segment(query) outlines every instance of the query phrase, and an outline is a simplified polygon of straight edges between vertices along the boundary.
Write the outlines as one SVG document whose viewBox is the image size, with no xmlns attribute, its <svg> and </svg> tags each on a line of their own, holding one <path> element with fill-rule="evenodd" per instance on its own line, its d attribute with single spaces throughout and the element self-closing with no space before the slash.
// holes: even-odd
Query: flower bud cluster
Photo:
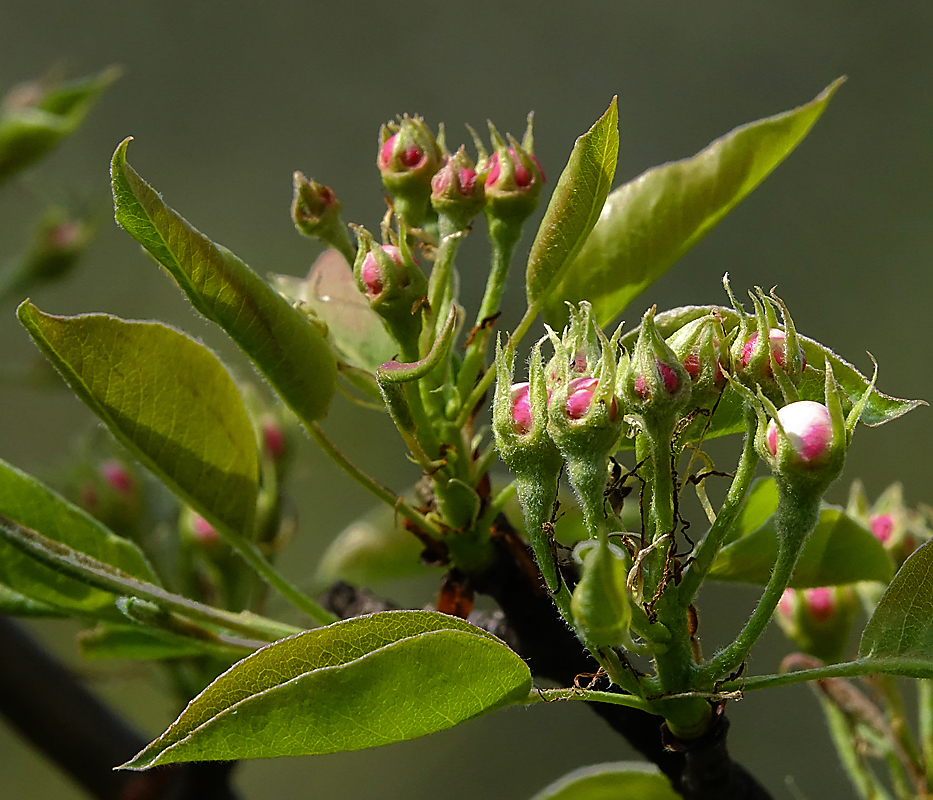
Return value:
<svg viewBox="0 0 933 800">
<path fill-rule="evenodd" d="M 903 497 L 903 486 L 899 483 L 893 484 L 883 491 L 873 504 L 869 504 L 864 488 L 859 480 L 851 486 L 847 513 L 864 524 L 884 546 L 898 569 L 919 546 L 933 538 L 933 513 L 929 508 L 914 509 L 907 507 Z"/>
<path fill-rule="evenodd" d="M 818 587 L 803 589 L 785 589 L 775 613 L 775 618 L 782 630 L 802 652 L 818 658 L 827 663 L 833 663 L 843 660 L 858 607 L 857 596 L 852 586 Z"/>
<path fill-rule="evenodd" d="M 718 314 L 712 313 L 685 325 L 667 339 L 667 343 L 687 373 L 692 384 L 691 406 L 706 408 L 715 403 L 727 383 L 726 373 L 731 371 L 731 357 L 721 319 Z"/>
<path fill-rule="evenodd" d="M 797 387 L 806 368 L 806 358 L 791 317 L 782 300 L 773 293 L 767 295 L 759 288 L 749 294 L 755 308 L 755 316 L 750 318 L 733 296 L 726 279 L 725 284 L 739 319 L 738 330 L 731 349 L 732 362 L 735 377 L 755 394 L 760 389 L 774 404 L 783 405 L 798 400 Z M 779 327 L 776 310 L 780 310 L 781 322 Z"/>
</svg>

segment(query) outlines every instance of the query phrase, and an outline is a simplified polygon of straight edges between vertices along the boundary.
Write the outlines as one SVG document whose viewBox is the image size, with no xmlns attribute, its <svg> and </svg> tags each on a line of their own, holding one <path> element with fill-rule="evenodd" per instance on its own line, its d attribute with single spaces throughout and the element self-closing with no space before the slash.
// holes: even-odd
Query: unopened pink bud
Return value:
<svg viewBox="0 0 933 800">
<path fill-rule="evenodd" d="M 219 540 L 219 535 L 215 528 L 201 516 L 197 514 L 192 514 L 192 526 L 195 537 L 201 544 L 209 544 Z"/>
<path fill-rule="evenodd" d="M 794 609 L 794 603 L 795 591 L 791 588 L 786 588 L 783 593 L 778 603 L 777 611 L 786 618 L 789 619 L 793 617 Z"/>
<path fill-rule="evenodd" d="M 398 152 L 398 161 L 401 166 L 408 169 L 412 169 L 420 165 L 425 157 L 424 151 L 416 145 L 412 144 Z M 379 168 L 384 169 L 389 167 L 398 136 L 398 134 L 394 134 L 388 139 L 387 139 L 380 152 L 379 161 Z"/>
<path fill-rule="evenodd" d="M 135 486 L 133 479 L 123 464 L 117 460 L 108 460 L 101 464 L 99 470 L 101 475 L 107 483 L 122 495 L 128 495 L 134 490 Z"/>
<path fill-rule="evenodd" d="M 872 532 L 883 544 L 889 542 L 894 530 L 894 518 L 889 514 L 880 514 L 873 516 L 870 520 L 870 524 Z"/>
<path fill-rule="evenodd" d="M 572 379 L 568 386 L 568 398 L 566 402 L 567 415 L 572 419 L 579 419 L 585 416 L 591 405 L 593 393 L 598 384 L 597 378 L 583 378 Z"/>
<path fill-rule="evenodd" d="M 513 177 L 516 188 L 527 188 L 533 181 L 534 177 L 532 173 L 518 158 L 514 148 L 509 148 L 508 152 L 514 162 Z M 496 184 L 501 174 L 501 170 L 498 153 L 493 153 L 488 161 L 489 169 L 486 186 L 491 187 Z M 540 164 L 534 155 L 529 155 L 541 173 L 541 182 L 545 182 L 545 176 Z"/>
<path fill-rule="evenodd" d="M 276 462 L 280 460 L 285 452 L 287 442 L 285 435 L 280 425 L 275 420 L 267 420 L 262 423 L 261 429 L 264 449 L 271 459 Z"/>
<path fill-rule="evenodd" d="M 831 618 L 835 613 L 836 609 L 836 602 L 833 589 L 829 587 L 818 587 L 804 590 L 805 605 L 812 618 L 818 622 L 824 622 Z"/>
<path fill-rule="evenodd" d="M 382 266 L 378 262 L 371 251 L 365 257 L 361 269 L 362 282 L 366 288 L 366 293 L 370 298 L 374 298 L 381 294 L 384 288 L 384 279 Z M 395 262 L 402 266 L 402 258 L 400 249 L 392 245 L 382 245 L 383 250 L 392 257 Z"/>
<path fill-rule="evenodd" d="M 777 364 L 783 368 L 785 367 L 785 349 L 786 335 L 784 331 L 772 327 L 769 331 L 769 339 L 774 360 Z M 754 332 L 748 339 L 743 348 L 741 358 L 741 363 L 743 367 L 747 366 L 752 357 L 754 348 L 759 336 L 758 332 Z M 806 368 L 806 359 L 802 348 L 800 348 L 800 352 L 803 368 Z M 768 374 L 774 374 L 769 364 L 767 370 Z"/>
<path fill-rule="evenodd" d="M 785 406 L 778 411 L 778 418 L 787 436 L 793 451 L 802 462 L 807 463 L 817 462 L 827 456 L 833 439 L 833 428 L 830 413 L 826 406 L 813 401 L 799 401 Z M 776 424 L 773 420 L 767 428 L 767 444 L 772 455 L 777 455 L 778 445 L 777 439 L 778 433 Z"/>
<path fill-rule="evenodd" d="M 672 395 L 676 391 L 678 384 L 678 380 L 676 372 L 672 368 L 661 362 L 657 362 L 657 368 L 662 380 L 665 391 Z M 635 392 L 645 400 L 649 393 L 647 385 L 643 375 L 639 374 L 635 379 L 634 386 Z"/>
<path fill-rule="evenodd" d="M 532 429 L 532 414 L 530 405 L 529 386 L 527 382 L 512 384 L 511 391 L 511 412 L 515 431 L 521 434 L 526 434 Z"/>
</svg>

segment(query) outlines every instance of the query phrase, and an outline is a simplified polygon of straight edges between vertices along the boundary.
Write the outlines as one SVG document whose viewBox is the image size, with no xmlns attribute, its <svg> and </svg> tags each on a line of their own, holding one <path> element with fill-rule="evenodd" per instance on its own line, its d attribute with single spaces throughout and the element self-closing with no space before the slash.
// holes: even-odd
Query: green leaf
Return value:
<svg viewBox="0 0 933 800">
<path fill-rule="evenodd" d="M 244 536 L 252 533 L 258 482 L 258 461 L 255 436 L 240 394 L 223 365 L 208 349 L 178 331 L 159 323 L 126 321 L 108 315 L 96 314 L 67 317 L 47 315 L 26 300 L 18 309 L 18 316 L 38 346 L 52 362 L 72 389 L 133 453 L 206 518 Z"/>
<path fill-rule="evenodd" d="M 807 539 L 799 558 L 789 585 L 794 588 L 805 588 L 838 585 L 862 581 L 889 581 L 893 573 L 893 565 L 881 542 L 869 531 L 838 507 L 824 505 L 815 529 Z M 773 516 L 755 531 L 735 540 L 720 551 L 709 573 L 710 579 L 763 585 L 768 582 L 776 560 L 778 539 Z"/>
<path fill-rule="evenodd" d="M 307 422 L 322 418 L 326 413 L 336 386 L 336 362 L 320 330 L 231 252 L 208 239 L 162 202 L 160 195 L 140 177 L 125 160 L 129 138 L 119 145 L 112 158 L 111 171 L 116 221 L 168 270 L 199 312 L 222 328 L 240 346 L 283 399 L 301 419 Z"/>
<path fill-rule="evenodd" d="M 130 769 L 146 769 L 160 764 L 201 760 L 217 760 L 317 754 L 361 749 L 404 740 L 442 730 L 527 696 L 531 686 L 531 674 L 523 661 L 496 638 L 463 621 L 434 612 L 398 611 L 359 617 L 293 636 L 263 649 L 233 666 L 193 700 L 166 732 L 123 767 Z"/>
<path fill-rule="evenodd" d="M 724 539 L 725 545 L 750 534 L 762 527 L 776 510 L 778 505 L 779 499 L 777 486 L 773 478 L 760 478 L 755 481 L 749 491 L 738 517 Z"/>
<path fill-rule="evenodd" d="M 807 368 L 798 386 L 800 400 L 824 401 L 824 371 L 827 360 L 832 365 L 834 376 L 846 399 L 843 403 L 844 412 L 848 412 L 869 387 L 871 381 L 825 345 L 797 333 L 806 358 Z M 702 437 L 706 439 L 743 432 L 745 428 L 742 396 L 730 387 L 726 387 L 712 420 L 702 415 L 684 435 L 687 442 Z M 661 335 L 667 338 L 688 323 L 714 312 L 722 319 L 725 332 L 730 336 L 738 324 L 738 316 L 732 308 L 711 305 L 679 307 L 656 315 L 655 319 Z M 860 421 L 869 426 L 877 426 L 893 420 L 921 405 L 925 405 L 924 401 L 899 399 L 873 389 Z M 621 337 L 621 344 L 631 351 L 637 339 L 639 327 Z M 633 439 L 622 441 L 621 449 L 634 449 Z"/>
<path fill-rule="evenodd" d="M 567 316 L 565 301 L 590 300 L 600 325 L 606 325 L 622 312 L 632 300 L 672 266 L 746 196 L 795 148 L 817 120 L 841 83 L 839 79 L 809 103 L 790 111 L 735 128 L 691 158 L 653 168 L 611 192 L 597 224 L 554 292 L 547 298 L 546 317 L 555 324 L 563 324 Z"/>
<path fill-rule="evenodd" d="M 0 460 L 0 513 L 29 528 L 42 531 L 46 537 L 99 560 L 130 575 L 151 582 L 157 582 L 152 569 L 135 544 L 112 533 L 95 519 L 60 496 L 31 476 Z M 88 614 L 120 619 L 121 615 L 114 605 L 115 595 L 111 592 L 99 590 L 37 562 L 6 541 L 0 539 L 0 583 L 17 594 L 25 595 L 35 606 L 8 595 L 0 604 L 21 605 L 23 611 L 10 613 L 25 613 L 31 608 L 37 611 L 48 605 L 59 613 Z"/>
<path fill-rule="evenodd" d="M 79 651 L 84 658 L 97 660 L 122 659 L 150 660 L 179 658 L 210 654 L 217 654 L 217 647 L 208 642 L 164 631 L 149 629 L 135 624 L 101 624 L 90 630 L 82 631 L 78 636 Z"/>
<path fill-rule="evenodd" d="M 54 85 L 46 78 L 19 87 L 4 99 L 0 115 L 0 184 L 17 172 L 27 167 L 47 154 L 62 140 L 77 130 L 91 108 L 104 91 L 119 77 L 120 69 L 111 67 L 94 76 L 73 82 Z"/>
<path fill-rule="evenodd" d="M 563 276 L 596 224 L 607 197 L 616 169 L 619 144 L 617 98 L 613 98 L 605 114 L 584 134 L 578 138 L 551 198 L 530 251 L 526 272 L 526 292 L 529 306 L 546 301 Z"/>
<path fill-rule="evenodd" d="M 244 611 L 235 613 L 205 605 L 167 591 L 155 584 L 133 576 L 102 561 L 43 535 L 0 514 L 0 542 L 11 545 L 34 561 L 52 569 L 55 573 L 119 597 L 132 598 L 137 608 L 142 601 L 181 617 L 264 641 L 273 641 L 300 631 L 294 627 Z M 240 648 L 253 647 L 256 643 L 243 640 Z M 125 623 L 125 616 L 121 614 L 119 619 Z"/>
<path fill-rule="evenodd" d="M 64 610 L 33 599 L 17 592 L 4 584 L 0 584 L 0 614 L 23 617 L 63 617 L 68 616 L 68 612 Z"/>
<path fill-rule="evenodd" d="M 388 333 L 382 320 L 372 309 L 364 294 L 359 291 L 350 267 L 338 250 L 326 250 L 315 262 L 305 280 L 283 274 L 272 276 L 274 286 L 287 299 L 314 313 L 327 327 L 327 339 L 339 361 L 372 373 L 398 353 L 398 346 Z"/>
<path fill-rule="evenodd" d="M 867 659 L 878 663 L 879 670 L 915 677 L 933 677 L 933 541 L 926 543 L 911 555 L 898 572 L 879 602 L 863 633 L 859 649 L 859 660 Z"/>
<path fill-rule="evenodd" d="M 419 560 L 424 546 L 412 533 L 405 529 L 394 509 L 385 505 L 380 505 L 346 527 L 330 544 L 319 562 L 315 577 L 315 584 L 324 587 L 340 580 L 359 586 L 371 587 L 383 581 L 427 574 L 432 571 Z"/>
<path fill-rule="evenodd" d="M 680 795 L 673 790 L 669 781 L 655 766 L 640 762 L 618 762 L 600 764 L 577 769 L 559 779 L 534 796 L 533 800 L 679 800 Z"/>
</svg>

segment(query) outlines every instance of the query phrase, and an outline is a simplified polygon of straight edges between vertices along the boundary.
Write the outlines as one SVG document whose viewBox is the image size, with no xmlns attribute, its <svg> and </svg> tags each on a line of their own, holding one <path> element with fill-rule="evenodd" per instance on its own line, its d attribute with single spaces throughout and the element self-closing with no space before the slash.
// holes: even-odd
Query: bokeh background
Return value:
<svg viewBox="0 0 933 800">
<path fill-rule="evenodd" d="M 684 3 L 607 0 L 441 3 L 404 0 L 373 2 L 14 2 L 0 5 L 0 83 L 5 88 L 61 64 L 76 76 L 118 63 L 125 71 L 78 134 L 42 165 L 0 195 L 0 259 L 24 245 L 27 227 L 47 201 L 68 198 L 99 209 L 104 224 L 78 275 L 34 296 L 41 308 L 56 313 L 95 311 L 166 320 L 205 340 L 246 371 L 220 336 L 190 310 L 174 286 L 109 219 L 108 162 L 116 143 L 132 134 L 130 161 L 186 218 L 262 272 L 304 273 L 319 249 L 294 231 L 288 213 L 294 169 L 336 188 L 347 218 L 375 228 L 384 208 L 375 160 L 378 125 L 401 112 L 421 113 L 432 126 L 444 120 L 451 144 L 468 139 L 462 123 L 481 128 L 487 118 L 519 135 L 527 112 L 535 110 L 537 153 L 553 185 L 575 140 L 619 95 L 621 144 L 617 183 L 655 164 L 688 156 L 734 126 L 806 102 L 840 74 L 850 78 L 800 149 L 678 265 L 635 303 L 633 321 L 646 306 L 725 301 L 719 279 L 728 270 L 736 287 L 777 285 L 799 328 L 870 371 L 869 349 L 881 364 L 880 388 L 902 397 L 933 398 L 933 156 L 933 5 L 923 0 L 753 3 L 724 0 Z M 579 764 L 631 757 L 628 749 L 582 706 L 569 704 L 507 711 L 425 739 L 360 753 L 250 763 L 239 768 L 238 783 L 247 798 L 524 798 Z M 800 687 L 753 695 L 731 708 L 733 752 L 781 798 L 851 796 L 808 689 Z M 67 458 L 76 433 L 94 423 L 67 391 L 0 386 L 0 457 L 44 475 Z M 922 409 L 886 427 L 861 431 L 833 499 L 842 500 L 850 477 L 862 476 L 872 496 L 894 479 L 903 481 L 909 502 L 933 502 L 930 455 L 933 413 Z M 308 445 L 292 488 L 305 523 L 284 571 L 301 583 L 326 541 L 369 501 Z M 33 629 L 150 735 L 158 733 L 177 711 L 166 689 L 141 665 L 105 670 L 79 662 L 68 625 L 44 624 Z M 414 471 L 390 441 L 387 422 L 337 402 L 326 425 L 352 455 L 397 489 Z M 5 798 L 81 798 L 81 794 L 0 724 L 0 770 Z M 754 601 L 754 589 L 710 589 L 700 598 L 707 643 L 734 632 Z M 32 347 L 6 307 L 0 317 L 0 359 L 18 365 L 34 357 Z M 479 296 L 484 237 L 475 233 L 459 260 L 468 300 Z M 751 667 L 772 672 L 787 646 L 770 630 Z M 401 587 L 409 603 L 429 602 L 430 586 Z M 522 312 L 518 279 L 506 322 Z"/>
</svg>

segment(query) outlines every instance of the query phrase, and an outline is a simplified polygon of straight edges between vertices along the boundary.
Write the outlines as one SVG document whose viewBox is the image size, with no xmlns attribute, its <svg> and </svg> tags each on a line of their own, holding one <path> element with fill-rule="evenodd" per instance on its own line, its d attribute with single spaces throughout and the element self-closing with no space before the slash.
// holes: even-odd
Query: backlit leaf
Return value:
<svg viewBox="0 0 933 800">
<path fill-rule="evenodd" d="M 45 536 L 106 563 L 130 575 L 151 582 L 157 582 L 147 561 L 135 544 L 114 534 L 92 517 L 63 498 L 34 478 L 0 460 L 0 513 L 25 526 L 42 532 Z M 97 589 L 35 561 L 6 541 L 0 539 L 0 584 L 38 604 L 34 607 L 7 594 L 4 601 L 12 608 L 19 602 L 21 611 L 11 610 L 5 613 L 26 613 L 31 609 L 39 612 L 46 605 L 63 613 L 89 614 L 119 619 L 121 615 L 114 605 L 115 597 L 113 593 Z"/>
<path fill-rule="evenodd" d="M 526 697 L 531 687 L 531 676 L 523 660 L 496 638 L 458 619 L 434 612 L 398 611 L 359 617 L 300 634 L 265 647 L 232 667 L 193 700 L 166 732 L 123 767 L 142 770 L 160 764 L 200 760 L 220 760 L 328 753 L 366 748 L 412 738 L 449 728 L 463 721 Z"/>
<path fill-rule="evenodd" d="M 794 588 L 805 588 L 845 584 L 861 581 L 889 581 L 893 573 L 893 565 L 881 542 L 869 531 L 838 507 L 823 506 L 815 529 L 807 539 L 799 558 L 789 585 Z M 773 516 L 755 531 L 732 542 L 720 551 L 709 573 L 710 579 L 765 585 L 769 581 L 776 560 L 778 539 Z"/>
<path fill-rule="evenodd" d="M 119 145 L 112 159 L 111 172 L 116 221 L 168 270 L 199 312 L 222 328 L 243 350 L 283 399 L 302 420 L 311 421 L 324 417 L 336 387 L 336 363 L 319 329 L 229 250 L 212 242 L 161 201 L 161 196 L 135 172 L 125 159 L 128 139 Z"/>
<path fill-rule="evenodd" d="M 551 198 L 530 251 L 526 272 L 526 290 L 529 305 L 545 301 L 554 287 L 558 284 L 595 225 L 606 200 L 615 173 L 619 146 L 617 101 L 614 97 L 605 114 L 584 134 L 578 138 Z"/>
<path fill-rule="evenodd" d="M 916 677 L 933 677 L 933 542 L 928 542 L 911 555 L 898 572 L 882 597 L 863 633 L 859 650 L 859 660 L 869 660 L 885 666 L 885 671 Z"/>
<path fill-rule="evenodd" d="M 46 315 L 26 300 L 18 310 L 18 316 L 38 346 L 52 362 L 72 389 L 132 452 L 203 515 L 241 534 L 251 533 L 257 496 L 258 466 L 255 436 L 238 390 L 223 365 L 207 348 L 168 326 L 151 322 L 125 321 L 108 315 L 96 314 L 67 317 Z"/>
<path fill-rule="evenodd" d="M 562 777 L 536 795 L 531 800 L 678 800 L 681 796 L 673 790 L 668 779 L 653 765 L 640 762 L 618 762 L 601 764 L 580 768 Z"/>
<path fill-rule="evenodd" d="M 653 168 L 611 192 L 594 228 L 558 286 L 547 298 L 546 316 L 552 323 L 561 325 L 567 320 L 566 302 L 590 301 L 600 325 L 606 325 L 622 312 L 628 304 L 700 240 L 748 194 L 801 142 L 823 111 L 841 81 L 836 81 L 809 103 L 795 109 L 736 128 L 691 158 Z"/>
</svg>

